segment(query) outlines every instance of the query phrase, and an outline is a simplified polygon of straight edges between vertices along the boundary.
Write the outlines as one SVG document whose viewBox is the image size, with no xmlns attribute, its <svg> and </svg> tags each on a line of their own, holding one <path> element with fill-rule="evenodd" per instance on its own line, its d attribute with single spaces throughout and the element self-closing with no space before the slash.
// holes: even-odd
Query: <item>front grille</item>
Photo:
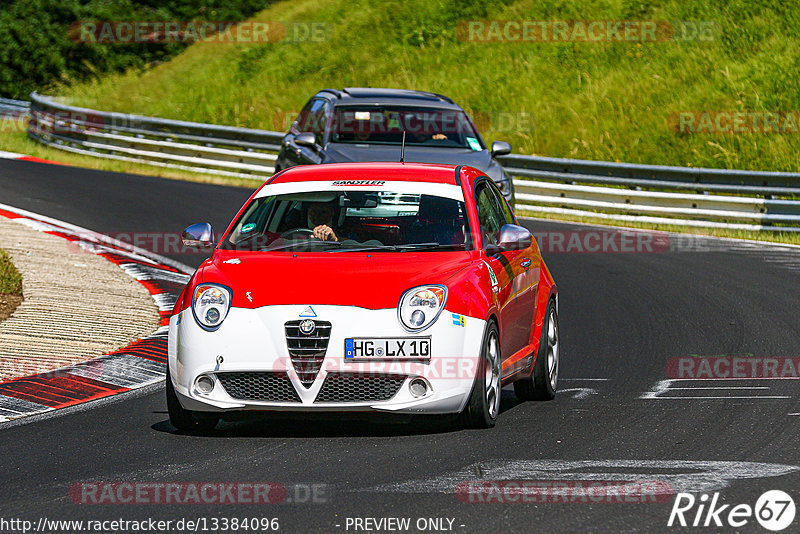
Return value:
<svg viewBox="0 0 800 534">
<path fill-rule="evenodd" d="M 394 397 L 407 377 L 400 375 L 373 375 L 342 373 L 329 373 L 326 378 L 315 402 L 368 402 L 389 400 Z"/>
<path fill-rule="evenodd" d="M 304 320 L 296 320 L 285 323 L 285 331 L 287 346 L 293 366 L 301 382 L 305 387 L 309 387 L 313 382 L 318 374 L 323 362 L 331 333 L 331 323 L 324 321 L 314 321 L 314 331 L 309 334 L 303 334 L 300 329 L 300 325 Z"/>
<path fill-rule="evenodd" d="M 227 372 L 225 373 L 217 373 L 217 377 L 228 395 L 234 399 L 241 400 L 275 402 L 301 402 L 286 372 Z"/>
</svg>

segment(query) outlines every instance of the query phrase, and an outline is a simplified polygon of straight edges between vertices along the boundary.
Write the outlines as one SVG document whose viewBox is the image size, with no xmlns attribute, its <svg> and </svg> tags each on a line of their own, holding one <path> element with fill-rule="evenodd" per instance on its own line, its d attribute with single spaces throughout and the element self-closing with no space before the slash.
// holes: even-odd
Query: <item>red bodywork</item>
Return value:
<svg viewBox="0 0 800 534">
<path fill-rule="evenodd" d="M 233 290 L 232 306 L 242 308 L 287 304 L 333 304 L 375 309 L 396 308 L 403 292 L 412 287 L 424 284 L 444 284 L 449 288 L 445 309 L 450 312 L 497 322 L 500 335 L 504 384 L 528 375 L 532 372 L 548 301 L 556 297 L 556 286 L 542 258 L 536 241 L 527 249 L 489 255 L 484 251 L 473 192 L 475 183 L 486 176 L 473 167 L 410 163 L 356 163 L 293 167 L 277 174 L 256 190 L 233 219 L 226 233 L 261 189 L 270 184 L 307 181 L 360 180 L 383 180 L 461 184 L 475 246 L 471 251 L 379 253 L 355 252 L 341 254 L 243 251 L 215 249 L 212 256 L 198 268 L 176 303 L 172 315 L 191 307 L 191 298 L 196 284 L 212 282 L 223 284 Z M 520 280 L 538 278 L 536 288 L 526 292 L 520 292 Z M 494 271 L 497 285 L 494 289 L 487 265 Z M 239 257 L 241 263 L 230 265 L 223 262 Z M 531 261 L 527 269 L 521 265 L 525 259 Z"/>
</svg>

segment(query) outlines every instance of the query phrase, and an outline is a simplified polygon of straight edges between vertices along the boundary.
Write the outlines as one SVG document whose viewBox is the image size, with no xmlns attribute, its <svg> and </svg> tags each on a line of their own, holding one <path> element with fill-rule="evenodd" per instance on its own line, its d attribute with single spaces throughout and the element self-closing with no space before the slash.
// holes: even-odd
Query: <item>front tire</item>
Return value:
<svg viewBox="0 0 800 534">
<path fill-rule="evenodd" d="M 215 428 L 219 421 L 219 416 L 213 413 L 197 412 L 184 409 L 181 405 L 174 388 L 169 371 L 167 367 L 166 382 L 166 397 L 170 423 L 179 430 L 184 431 L 194 431 L 196 432 L 209 431 Z"/>
<path fill-rule="evenodd" d="M 469 401 L 462 414 L 462 423 L 469 428 L 492 428 L 495 424 L 500 410 L 501 388 L 501 356 L 498 329 L 494 322 L 489 322 L 485 335 L 476 375 Z"/>
<path fill-rule="evenodd" d="M 548 304 L 542 329 L 539 347 L 533 369 L 530 376 L 514 382 L 515 394 L 519 400 L 552 400 L 556 394 L 560 357 L 558 318 L 554 302 L 551 298 Z"/>
</svg>

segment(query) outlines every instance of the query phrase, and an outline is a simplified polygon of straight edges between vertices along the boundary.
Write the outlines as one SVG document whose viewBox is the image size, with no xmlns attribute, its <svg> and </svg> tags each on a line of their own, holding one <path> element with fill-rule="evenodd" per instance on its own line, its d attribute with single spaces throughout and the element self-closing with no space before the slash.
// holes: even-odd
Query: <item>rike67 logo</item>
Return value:
<svg viewBox="0 0 800 534">
<path fill-rule="evenodd" d="M 712 497 L 704 493 L 698 498 L 689 493 L 678 493 L 670 514 L 667 526 L 696 527 L 724 527 L 741 528 L 751 522 L 754 517 L 764 529 L 776 532 L 784 530 L 793 523 L 796 511 L 795 504 L 791 496 L 781 490 L 770 490 L 761 495 L 756 502 L 754 507 L 748 504 L 720 504 L 720 495 L 717 491 Z"/>
</svg>

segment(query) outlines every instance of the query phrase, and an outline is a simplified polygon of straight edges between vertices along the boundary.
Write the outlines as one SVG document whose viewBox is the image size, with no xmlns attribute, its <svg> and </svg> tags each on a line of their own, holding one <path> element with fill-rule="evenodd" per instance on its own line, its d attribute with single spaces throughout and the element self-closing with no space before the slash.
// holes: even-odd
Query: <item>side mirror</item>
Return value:
<svg viewBox="0 0 800 534">
<path fill-rule="evenodd" d="M 510 154 L 512 150 L 511 144 L 501 141 L 493 141 L 491 148 L 491 156 L 494 157 Z"/>
<path fill-rule="evenodd" d="M 506 224 L 501 227 L 499 243 L 498 245 L 500 249 L 506 251 L 526 249 L 531 246 L 533 237 L 530 231 L 522 226 L 510 224 Z"/>
<path fill-rule="evenodd" d="M 304 132 L 296 135 L 294 141 L 299 146 L 308 147 L 314 149 L 316 148 L 316 138 L 315 134 L 308 132 Z"/>
<path fill-rule="evenodd" d="M 214 245 L 214 235 L 212 225 L 209 223 L 197 223 L 186 228 L 182 234 L 182 241 L 185 246 L 199 248 L 212 248 Z"/>
</svg>

